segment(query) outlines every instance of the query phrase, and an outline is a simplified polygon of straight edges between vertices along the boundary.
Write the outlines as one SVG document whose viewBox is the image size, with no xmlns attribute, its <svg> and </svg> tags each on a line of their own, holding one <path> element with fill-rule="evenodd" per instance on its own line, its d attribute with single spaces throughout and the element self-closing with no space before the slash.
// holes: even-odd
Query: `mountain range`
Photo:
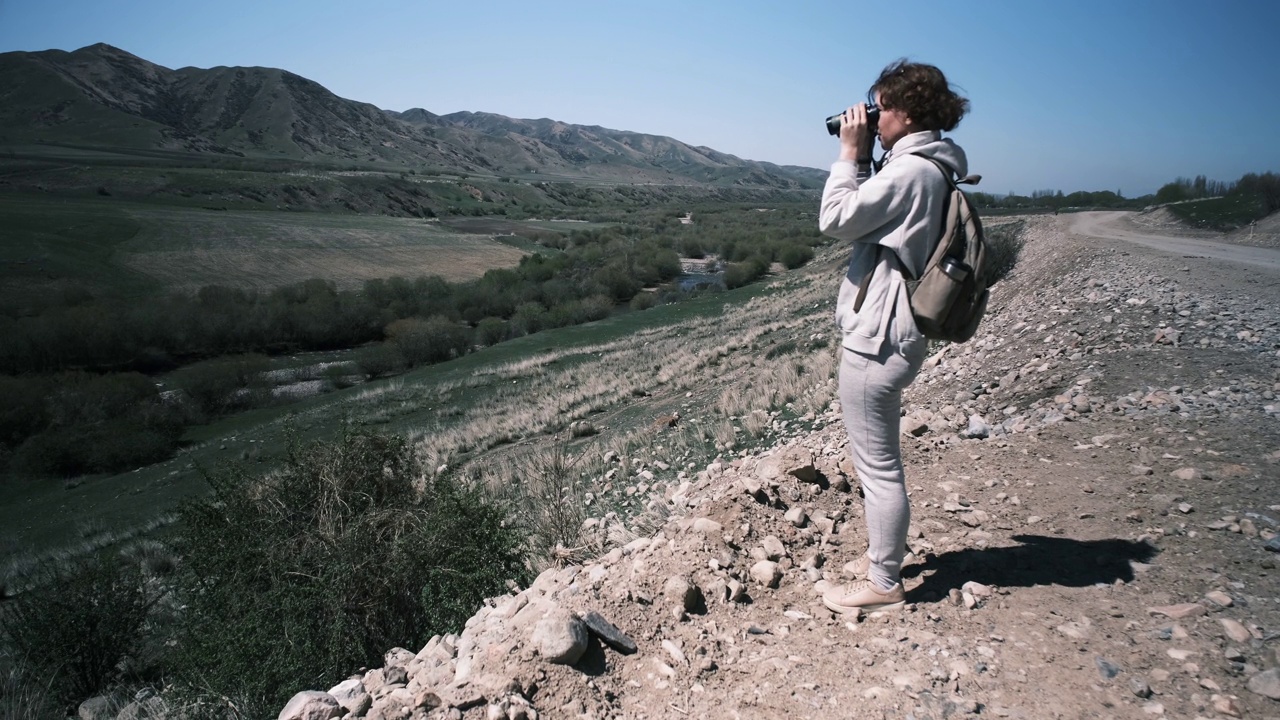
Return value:
<svg viewBox="0 0 1280 720">
<path fill-rule="evenodd" d="M 825 171 L 752 161 L 666 137 L 542 119 L 528 120 L 475 111 L 438 115 L 417 107 L 399 113 L 337 96 L 316 82 L 284 70 L 258 67 L 166 68 L 104 43 L 69 52 L 57 50 L 0 53 L 0 148 L 13 150 L 39 143 L 120 152 L 160 152 L 176 156 L 212 156 L 282 159 L 348 166 L 399 167 L 429 171 L 620 183 L 686 184 L 793 189 L 821 187 Z"/>
</svg>

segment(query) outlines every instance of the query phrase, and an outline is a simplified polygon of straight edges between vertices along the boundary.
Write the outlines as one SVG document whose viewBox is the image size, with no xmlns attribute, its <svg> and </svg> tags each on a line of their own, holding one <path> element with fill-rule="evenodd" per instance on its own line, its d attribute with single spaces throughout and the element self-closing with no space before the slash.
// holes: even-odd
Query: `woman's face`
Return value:
<svg viewBox="0 0 1280 720">
<path fill-rule="evenodd" d="M 884 108 L 881 102 L 880 93 L 876 91 L 875 96 L 876 104 L 881 108 L 878 123 L 878 132 L 881 144 L 885 151 L 891 150 L 897 141 L 913 130 L 911 121 L 902 110 Z"/>
</svg>

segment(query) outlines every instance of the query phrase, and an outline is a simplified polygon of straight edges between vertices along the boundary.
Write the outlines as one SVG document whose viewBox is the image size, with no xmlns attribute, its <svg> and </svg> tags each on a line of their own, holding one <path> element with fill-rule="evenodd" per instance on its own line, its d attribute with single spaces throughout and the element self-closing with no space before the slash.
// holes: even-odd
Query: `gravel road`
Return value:
<svg viewBox="0 0 1280 720">
<path fill-rule="evenodd" d="M 1079 235 L 1102 240 L 1118 240 L 1141 245 L 1186 257 L 1204 257 L 1218 259 L 1280 273 L 1280 249 L 1236 245 L 1202 238 L 1162 235 L 1134 225 L 1128 219 L 1134 214 L 1130 212 L 1087 212 L 1074 215 L 1070 224 L 1070 230 Z"/>
</svg>

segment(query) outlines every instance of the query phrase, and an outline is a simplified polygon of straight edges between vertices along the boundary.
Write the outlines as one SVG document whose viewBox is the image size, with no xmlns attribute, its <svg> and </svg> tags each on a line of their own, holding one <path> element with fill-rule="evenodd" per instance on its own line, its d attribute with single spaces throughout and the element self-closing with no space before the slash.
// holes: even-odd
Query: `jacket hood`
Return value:
<svg viewBox="0 0 1280 720">
<path fill-rule="evenodd" d="M 901 138 L 890 152 L 888 162 L 907 154 L 919 154 L 934 158 L 955 170 L 957 177 L 961 178 L 969 174 L 966 156 L 962 148 L 956 144 L 949 138 L 942 138 L 940 131 L 922 131 L 909 134 Z"/>
</svg>

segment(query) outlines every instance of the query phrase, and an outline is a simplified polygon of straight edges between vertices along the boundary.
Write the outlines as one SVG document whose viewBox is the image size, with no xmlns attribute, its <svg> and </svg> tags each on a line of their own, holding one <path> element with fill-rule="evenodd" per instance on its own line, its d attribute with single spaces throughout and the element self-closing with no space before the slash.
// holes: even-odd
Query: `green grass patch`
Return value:
<svg viewBox="0 0 1280 720">
<path fill-rule="evenodd" d="M 90 199 L 59 199 L 35 196 L 0 195 L 0 223 L 5 227 L 0 239 L 0 308 L 21 308 L 30 305 L 34 296 L 57 294 L 76 285 L 94 292 L 108 291 L 128 295 L 137 295 L 160 288 L 158 281 L 118 263 L 121 247 L 140 232 L 144 223 L 109 202 Z"/>
<path fill-rule="evenodd" d="M 1167 205 L 1168 210 L 1188 224 L 1197 228 L 1219 231 L 1228 231 L 1242 227 L 1267 215 L 1264 203 L 1260 197 L 1244 194 L 1234 194 L 1228 196 Z"/>
</svg>

